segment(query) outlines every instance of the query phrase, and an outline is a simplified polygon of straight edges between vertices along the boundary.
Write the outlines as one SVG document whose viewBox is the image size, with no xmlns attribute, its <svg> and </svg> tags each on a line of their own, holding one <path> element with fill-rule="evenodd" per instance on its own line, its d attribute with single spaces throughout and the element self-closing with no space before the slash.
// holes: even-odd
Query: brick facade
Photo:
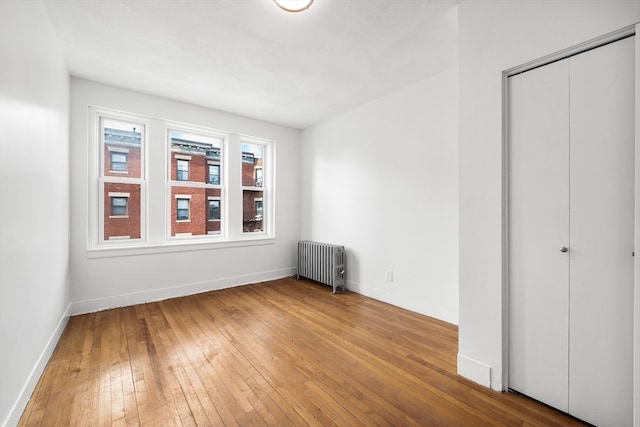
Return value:
<svg viewBox="0 0 640 427">
<path fill-rule="evenodd" d="M 173 186 L 171 192 L 171 237 L 182 234 L 194 236 L 219 233 L 221 229 L 221 220 L 209 220 L 209 198 L 219 200 L 222 209 L 221 188 L 215 187 L 185 186 Z M 210 165 L 221 167 L 220 160 L 221 153 L 220 148 L 207 143 L 176 138 L 172 138 L 170 171 L 171 181 L 177 182 L 219 185 L 221 182 L 215 183 L 210 181 L 209 170 Z M 189 219 L 184 220 L 178 219 L 178 201 L 181 197 L 189 200 Z M 178 181 L 178 160 L 188 161 L 188 181 Z M 218 177 L 223 173 L 220 169 Z"/>
<path fill-rule="evenodd" d="M 109 240 L 115 238 L 123 238 L 127 236 L 130 239 L 141 239 L 141 186 L 136 184 L 105 182 L 104 187 L 104 240 Z M 111 211 L 112 206 L 111 201 L 112 197 L 126 197 L 127 201 L 127 210 L 126 215 L 114 215 Z"/>
<path fill-rule="evenodd" d="M 117 178 L 129 178 L 138 179 L 142 178 L 141 141 L 141 133 L 134 128 L 130 131 L 104 127 L 103 163 L 104 191 L 103 209 L 104 215 L 104 240 L 123 239 L 141 239 L 141 184 L 117 182 Z M 124 208 L 119 212 L 112 212 L 112 198 L 126 199 L 126 213 Z"/>
<path fill-rule="evenodd" d="M 263 231 L 263 216 L 258 214 L 256 207 L 257 207 L 256 203 L 258 200 L 262 201 L 263 197 L 263 191 L 243 190 L 243 232 L 256 232 Z"/>
<path fill-rule="evenodd" d="M 188 235 L 195 236 L 220 233 L 223 207 L 222 192 L 220 179 L 222 175 L 221 148 L 212 143 L 190 140 L 190 136 L 171 131 L 170 180 L 175 184 L 171 187 L 170 202 L 170 236 Z M 141 239 L 141 184 L 119 181 L 123 178 L 134 179 L 143 179 L 142 162 L 141 133 L 135 129 L 127 130 L 104 128 L 103 168 L 104 186 L 104 240 L 121 239 Z M 263 217 L 259 209 L 262 204 L 262 174 L 263 158 L 256 158 L 253 153 L 243 152 L 242 157 L 243 214 L 243 232 L 256 232 L 263 231 Z M 209 219 L 209 200 L 219 201 L 218 219 Z M 178 218 L 178 202 L 181 198 L 185 207 L 188 200 L 188 218 Z M 112 212 L 112 204 L 114 197 L 120 205 L 117 212 Z M 178 162 L 181 161 L 181 171 L 178 173 Z M 126 198 L 126 213 L 122 204 Z"/>
<path fill-rule="evenodd" d="M 220 232 L 221 220 L 209 220 L 208 218 L 209 202 L 208 204 L 209 197 L 213 197 L 219 200 L 221 197 L 221 190 L 217 188 L 178 187 L 173 186 L 171 193 L 171 235 L 175 236 L 178 234 L 204 235 L 210 232 Z M 178 198 L 184 198 L 189 200 L 189 220 L 178 220 L 177 217 Z"/>
</svg>

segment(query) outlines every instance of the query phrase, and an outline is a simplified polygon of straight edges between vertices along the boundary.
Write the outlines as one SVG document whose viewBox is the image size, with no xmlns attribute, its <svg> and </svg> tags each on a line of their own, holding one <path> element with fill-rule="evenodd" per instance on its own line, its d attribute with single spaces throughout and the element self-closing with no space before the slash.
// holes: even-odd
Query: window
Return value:
<svg viewBox="0 0 640 427">
<path fill-rule="evenodd" d="M 262 199 L 258 199 L 255 201 L 255 205 L 256 217 L 255 215 L 256 220 L 260 220 L 262 219 L 263 211 L 263 203 Z"/>
<path fill-rule="evenodd" d="M 261 167 L 256 167 L 255 169 L 255 173 L 256 187 L 262 187 L 263 182 L 262 169 Z"/>
<path fill-rule="evenodd" d="M 209 170 L 209 175 L 208 182 L 211 184 L 216 184 L 216 185 L 220 184 L 220 165 L 213 164 L 209 164 L 208 166 Z"/>
<path fill-rule="evenodd" d="M 169 149 L 171 161 L 170 168 L 175 171 L 168 183 L 169 190 L 172 199 L 178 199 L 175 213 L 168 225 L 168 233 L 170 238 L 176 237 L 183 238 L 187 236 L 195 238 L 212 234 L 222 235 L 222 220 L 219 206 L 223 196 L 223 188 L 221 184 L 222 148 L 224 144 L 224 137 L 205 129 L 192 129 L 181 126 L 181 129 L 169 129 L 168 134 Z M 217 200 L 218 206 L 216 224 L 210 222 L 210 200 Z M 187 199 L 191 207 L 187 217 Z"/>
<path fill-rule="evenodd" d="M 128 216 L 128 197 L 112 196 L 110 193 L 111 202 L 111 206 L 110 217 L 117 217 Z"/>
<path fill-rule="evenodd" d="M 110 170 L 113 172 L 127 172 L 128 168 L 127 167 L 127 153 L 125 152 L 110 151 L 110 164 L 111 162 Z"/>
<path fill-rule="evenodd" d="M 263 144 L 248 142 L 242 142 L 242 173 L 243 195 L 243 233 L 264 232 L 263 200 L 264 196 L 263 185 L 263 168 L 265 149 Z"/>
<path fill-rule="evenodd" d="M 273 237 L 273 187 L 275 142 L 207 128 L 95 107 L 89 107 L 90 114 L 89 177 L 89 253 L 96 257 L 113 256 L 121 247 L 130 253 L 142 253 L 190 250 L 192 241 L 200 248 L 223 243 L 246 245 L 261 244 Z M 149 141 L 149 134 L 157 139 Z"/>
<path fill-rule="evenodd" d="M 187 198 L 177 198 L 176 201 L 177 205 L 176 210 L 177 211 L 176 220 L 181 221 L 186 221 L 190 219 L 190 200 Z"/>
<path fill-rule="evenodd" d="M 143 198 L 145 183 L 143 168 L 143 153 L 145 146 L 145 123 L 134 118 L 105 114 L 98 114 L 100 151 L 99 192 L 102 196 L 98 197 L 98 241 L 106 243 L 111 240 L 141 240 L 144 236 L 144 228 L 142 211 L 144 204 Z"/>
<path fill-rule="evenodd" d="M 177 168 L 176 175 L 176 179 L 179 181 L 189 181 L 189 160 L 181 159 L 176 159 Z"/>
<path fill-rule="evenodd" d="M 211 221 L 216 220 L 220 220 L 220 200 L 209 200 L 208 215 L 208 219 Z"/>
</svg>

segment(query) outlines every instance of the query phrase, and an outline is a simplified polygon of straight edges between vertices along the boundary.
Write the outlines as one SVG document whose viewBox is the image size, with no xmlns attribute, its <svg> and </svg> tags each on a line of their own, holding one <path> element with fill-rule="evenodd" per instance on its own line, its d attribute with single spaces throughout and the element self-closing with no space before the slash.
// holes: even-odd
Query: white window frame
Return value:
<svg viewBox="0 0 640 427">
<path fill-rule="evenodd" d="M 245 190 L 250 191 L 258 191 L 262 192 L 263 210 L 262 218 L 263 224 L 263 230 L 258 232 L 242 232 L 243 236 L 258 236 L 273 237 L 275 233 L 275 208 L 275 190 L 274 186 L 275 180 L 275 141 L 252 137 L 243 136 L 240 140 L 241 145 L 244 144 L 261 145 L 263 148 L 262 180 L 262 186 L 246 186 L 242 185 L 240 189 L 242 196 Z M 242 205 L 240 215 L 244 216 Z M 242 157 L 238 161 L 242 163 Z"/>
<path fill-rule="evenodd" d="M 275 244 L 275 141 L 221 130 L 206 126 L 186 124 L 165 119 L 90 105 L 88 109 L 88 184 L 87 258 L 98 258 L 238 247 Z M 169 130 L 214 136 L 221 139 L 220 176 L 220 185 L 208 184 L 208 169 L 205 183 L 171 180 L 171 144 Z M 172 203 L 176 203 L 172 193 L 173 186 L 184 187 L 209 187 L 220 188 L 220 220 L 221 224 L 220 231 L 193 236 L 188 233 L 182 233 L 171 236 Z M 105 180 L 140 184 L 140 238 L 132 239 L 128 236 L 110 236 L 109 240 L 104 240 L 105 212 Z M 105 167 L 104 158 L 109 152 L 105 149 L 102 128 L 102 119 L 130 122 L 144 127 L 141 133 L 140 178 L 113 174 L 109 165 Z M 263 162 L 263 185 L 259 187 L 242 187 L 242 143 L 260 144 L 265 147 Z M 242 233 L 242 193 L 245 188 L 263 192 L 263 232 Z M 127 212 L 131 213 L 131 199 L 129 199 Z M 212 196 L 205 196 L 205 203 Z M 108 147 L 116 150 L 120 147 Z M 132 160 L 129 154 L 128 163 Z"/>
<path fill-rule="evenodd" d="M 90 122 L 89 131 L 89 164 L 88 171 L 90 179 L 90 186 L 94 189 L 89 191 L 88 222 L 88 249 L 99 248 L 136 246 L 146 241 L 147 231 L 146 208 L 147 162 L 147 146 L 149 127 L 149 120 L 143 116 L 90 106 L 89 111 Z M 142 126 L 140 150 L 140 178 L 125 176 L 105 176 L 105 145 L 103 127 L 103 120 L 120 121 Z M 130 236 L 112 236 L 108 239 L 104 238 L 106 216 L 105 211 L 105 185 L 109 182 L 140 185 L 140 238 L 130 238 Z M 113 147 L 109 152 L 127 149 Z M 127 205 L 130 211 L 130 198 Z M 125 218 L 121 215 L 116 218 Z"/>
<path fill-rule="evenodd" d="M 170 204 L 173 187 L 187 188 L 220 189 L 219 197 L 223 206 L 227 204 L 225 198 L 226 190 L 224 185 L 226 181 L 222 175 L 226 172 L 228 138 L 228 134 L 209 128 L 172 122 L 166 122 L 165 129 L 165 151 L 167 155 L 166 177 L 167 187 L 167 198 Z M 175 154 L 176 164 L 176 180 L 171 180 L 171 135 L 172 131 L 209 137 L 220 140 L 220 168 L 219 184 L 212 184 L 208 182 L 208 171 L 209 161 L 205 162 L 205 182 L 185 181 L 177 181 L 177 160 L 188 160 L 190 164 L 190 179 L 192 175 L 192 167 L 193 155 Z M 178 223 L 189 222 L 186 220 L 178 220 L 170 215 L 166 218 L 166 241 L 187 241 L 198 242 L 223 240 L 227 237 L 226 226 L 226 213 L 221 210 L 220 215 L 221 228 L 220 232 L 195 235 L 188 233 L 176 233 L 172 237 L 172 220 Z M 190 203 L 190 222 L 193 214 Z M 208 213 L 204 222 L 208 222 Z M 167 212 L 172 212 L 170 205 Z M 184 194 L 181 198 L 187 198 Z M 208 198 L 204 201 L 208 204 Z"/>
</svg>

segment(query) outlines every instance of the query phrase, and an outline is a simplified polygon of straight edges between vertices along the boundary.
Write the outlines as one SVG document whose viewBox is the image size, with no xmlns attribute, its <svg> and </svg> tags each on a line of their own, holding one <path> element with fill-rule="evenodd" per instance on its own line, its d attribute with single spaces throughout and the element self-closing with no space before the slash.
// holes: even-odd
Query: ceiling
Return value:
<svg viewBox="0 0 640 427">
<path fill-rule="evenodd" d="M 292 127 L 302 129 L 424 79 L 457 64 L 457 0 L 316 0 L 309 10 L 298 13 L 287 13 L 277 8 L 271 0 L 44 0 L 71 75 Z"/>
</svg>

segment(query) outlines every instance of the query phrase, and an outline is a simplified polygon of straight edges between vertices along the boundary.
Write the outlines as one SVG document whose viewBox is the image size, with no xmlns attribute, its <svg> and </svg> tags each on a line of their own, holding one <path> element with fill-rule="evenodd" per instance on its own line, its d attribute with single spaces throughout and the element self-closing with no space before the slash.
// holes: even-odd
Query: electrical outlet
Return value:
<svg viewBox="0 0 640 427">
<path fill-rule="evenodd" d="M 386 275 L 385 275 L 387 283 L 388 282 L 393 282 L 393 270 L 386 270 Z"/>
</svg>

